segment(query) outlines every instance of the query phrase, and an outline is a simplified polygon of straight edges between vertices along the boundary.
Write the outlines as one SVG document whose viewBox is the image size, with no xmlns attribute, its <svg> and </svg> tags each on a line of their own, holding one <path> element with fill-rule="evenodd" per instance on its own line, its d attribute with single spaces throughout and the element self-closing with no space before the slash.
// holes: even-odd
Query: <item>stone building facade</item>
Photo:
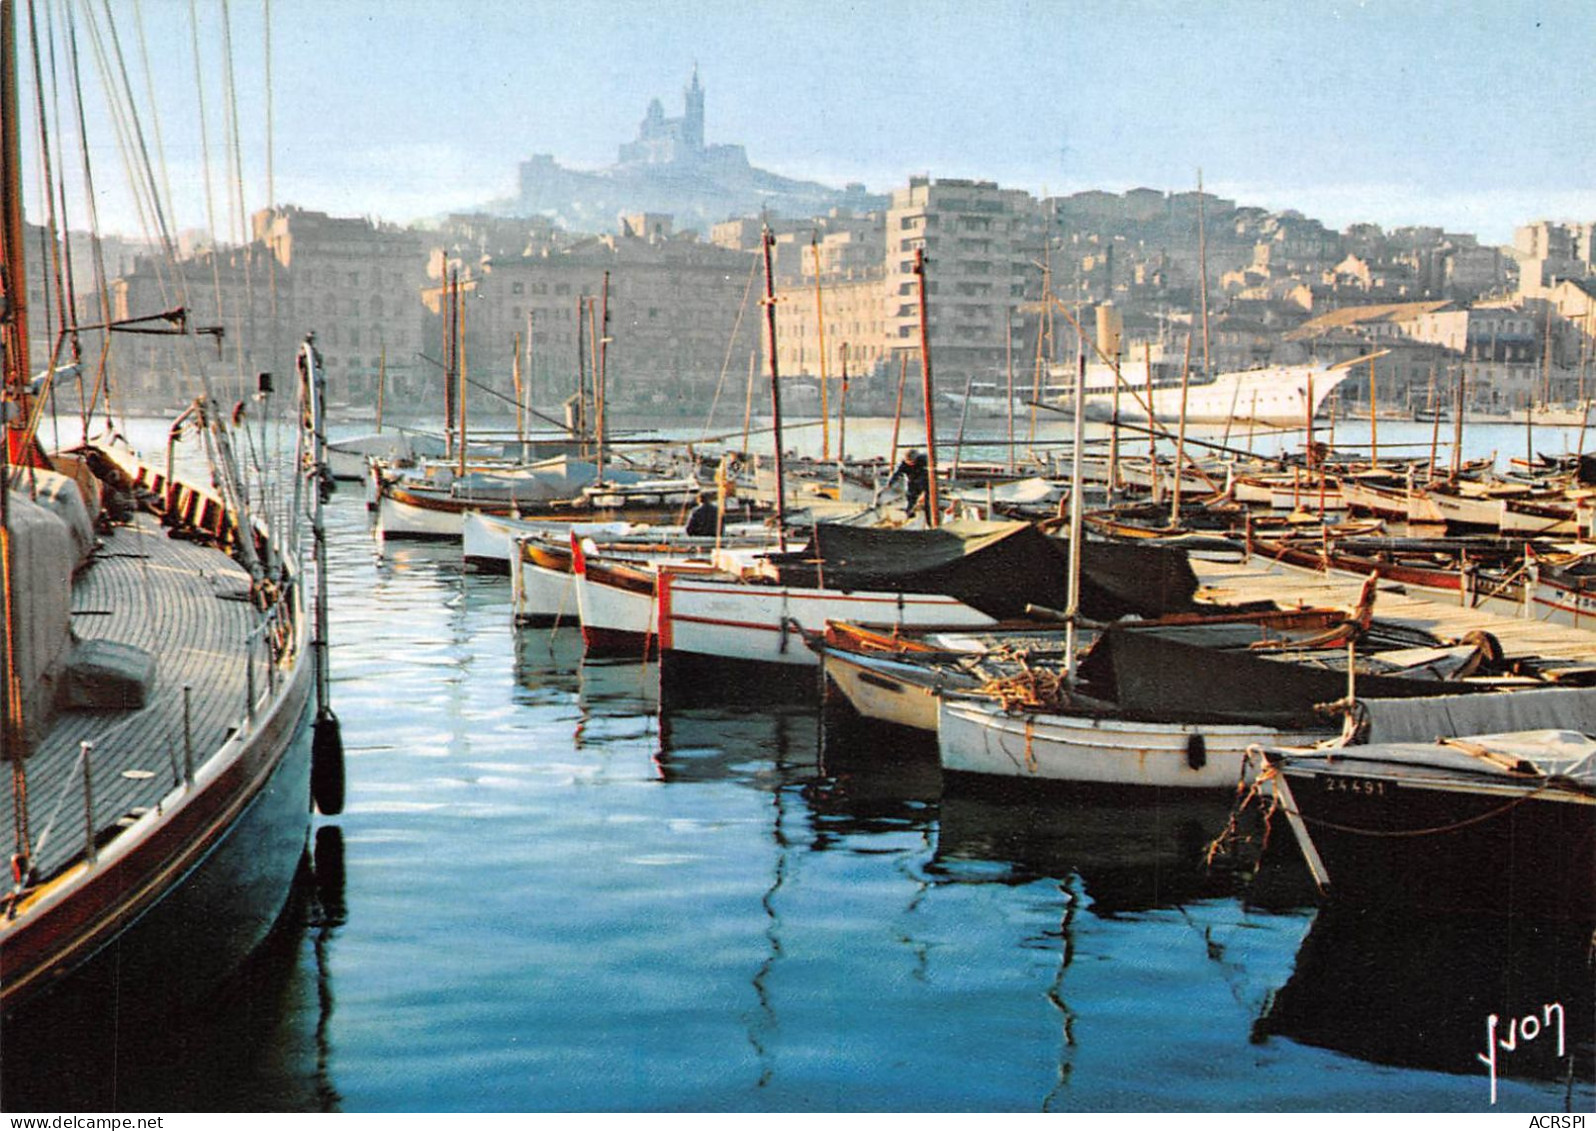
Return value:
<svg viewBox="0 0 1596 1131">
<path fill-rule="evenodd" d="M 434 252 L 430 281 L 421 296 L 428 313 L 427 340 L 442 343 L 444 271 L 457 271 L 462 293 L 465 362 L 472 385 L 469 393 L 485 412 L 513 413 L 514 367 L 517 335 L 521 343 L 523 400 L 541 406 L 557 405 L 576 393 L 579 369 L 591 374 L 602 338 L 607 400 L 617 408 L 675 408 L 691 403 L 706 403 L 723 379 L 741 389 L 751 352 L 760 363 L 762 325 L 756 257 L 671 233 L 667 217 L 656 215 L 623 221 L 623 231 L 643 230 L 646 234 L 595 237 L 563 247 L 532 249 L 528 254 L 463 261 Z M 608 330 L 600 329 L 600 308 L 608 272 Z"/>
<path fill-rule="evenodd" d="M 253 391 L 259 371 L 291 374 L 296 349 L 306 334 L 314 332 L 324 360 L 330 402 L 373 405 L 379 370 L 386 364 L 389 394 L 398 403 L 422 391 L 425 373 L 417 353 L 423 348 L 420 294 L 425 262 L 420 235 L 407 229 L 291 207 L 259 211 L 252 219 L 254 239 L 247 247 L 205 249 L 170 266 L 147 256 L 111 284 L 114 319 L 149 315 L 181 304 L 187 309 L 187 325 L 198 337 L 118 336 L 115 343 L 124 387 L 144 402 L 168 406 L 195 394 L 200 370 L 211 380 L 213 393 L 227 401 Z"/>
</svg>

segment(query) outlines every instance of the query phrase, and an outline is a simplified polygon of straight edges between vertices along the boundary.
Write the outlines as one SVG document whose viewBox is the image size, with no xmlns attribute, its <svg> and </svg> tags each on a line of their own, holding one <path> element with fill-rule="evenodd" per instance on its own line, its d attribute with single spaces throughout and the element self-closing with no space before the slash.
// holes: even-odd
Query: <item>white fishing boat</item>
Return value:
<svg viewBox="0 0 1596 1131">
<path fill-rule="evenodd" d="M 439 436 L 405 429 L 396 429 L 328 442 L 327 448 L 329 473 L 337 481 L 364 481 L 368 475 L 368 467 L 372 459 L 388 463 L 442 457 L 446 454 L 444 441 Z"/>
<path fill-rule="evenodd" d="M 938 702 L 937 734 L 940 761 L 945 771 L 1034 780 L 1190 789 L 1234 789 L 1241 780 L 1247 749 L 1255 743 L 1307 744 L 1333 737 L 1336 728 L 1287 732 L 1268 727 L 1224 724 L 1204 725 L 1134 721 L 1109 715 L 1008 711 L 995 702 L 943 695 Z"/>
</svg>

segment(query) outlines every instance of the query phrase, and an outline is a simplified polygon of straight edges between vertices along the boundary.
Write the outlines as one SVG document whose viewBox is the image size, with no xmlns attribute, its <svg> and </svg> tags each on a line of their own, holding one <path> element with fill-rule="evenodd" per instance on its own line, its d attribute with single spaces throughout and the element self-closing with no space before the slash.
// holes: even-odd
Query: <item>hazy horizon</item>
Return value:
<svg viewBox="0 0 1596 1131">
<path fill-rule="evenodd" d="M 1585 3 L 1301 3 L 1026 2 L 1022 0 L 780 4 L 705 0 L 694 5 L 486 0 L 440 5 L 413 0 L 270 0 L 275 202 L 408 223 L 514 195 L 517 164 L 540 152 L 573 169 L 611 166 L 654 97 L 674 117 L 695 64 L 706 92 L 707 142 L 744 145 L 753 165 L 791 177 L 889 192 L 913 175 L 978 178 L 1041 195 L 1141 187 L 1181 192 L 1195 187 L 1199 168 L 1208 192 L 1271 210 L 1295 209 L 1338 230 L 1365 220 L 1388 229 L 1422 223 L 1509 244 L 1515 227 L 1534 220 L 1596 220 L 1596 161 L 1581 114 L 1589 43 L 1596 42 L 1596 5 Z M 201 11 L 214 222 L 207 223 L 200 129 L 182 109 L 197 103 L 188 0 L 150 0 L 114 13 L 131 80 L 142 104 L 153 87 L 161 132 L 145 140 L 163 153 L 181 228 L 212 227 L 223 241 L 242 230 L 239 209 L 222 181 L 228 128 L 219 76 L 220 10 Z M 263 10 L 232 8 L 244 216 L 266 201 Z M 100 186 L 101 229 L 136 235 L 135 212 Z M 90 136 L 106 139 L 104 101 L 90 100 Z M 96 139 L 97 160 L 116 160 L 116 145 Z M 140 42 L 163 66 L 143 68 Z"/>
</svg>

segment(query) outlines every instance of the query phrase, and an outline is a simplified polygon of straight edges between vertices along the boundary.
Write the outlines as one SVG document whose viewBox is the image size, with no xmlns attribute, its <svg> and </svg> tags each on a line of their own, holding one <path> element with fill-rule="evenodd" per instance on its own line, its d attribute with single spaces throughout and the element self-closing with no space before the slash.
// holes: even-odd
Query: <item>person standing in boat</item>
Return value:
<svg viewBox="0 0 1596 1131">
<path fill-rule="evenodd" d="M 929 477 L 925 454 L 917 450 L 910 450 L 886 483 L 889 490 L 900 478 L 904 479 L 906 496 L 905 503 L 906 515 L 912 518 L 916 505 L 923 500 L 923 510 L 927 524 L 931 522 L 929 491 Z"/>
<path fill-rule="evenodd" d="M 719 522 L 719 509 L 716 504 L 716 492 L 709 490 L 701 490 L 698 496 L 698 503 L 689 514 L 685 526 L 685 535 L 692 537 L 714 537 L 717 533 Z"/>
</svg>

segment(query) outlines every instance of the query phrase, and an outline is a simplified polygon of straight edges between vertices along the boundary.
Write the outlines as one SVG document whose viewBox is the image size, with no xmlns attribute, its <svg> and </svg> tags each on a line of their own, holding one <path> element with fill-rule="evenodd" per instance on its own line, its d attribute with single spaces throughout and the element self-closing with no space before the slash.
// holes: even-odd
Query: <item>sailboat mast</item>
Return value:
<svg viewBox="0 0 1596 1131">
<path fill-rule="evenodd" d="M 821 460 L 830 460 L 828 383 L 822 299 L 820 254 L 817 235 L 812 232 L 811 248 L 814 262 L 817 329 L 817 346 L 819 354 L 820 405 L 822 436 Z"/>
<path fill-rule="evenodd" d="M 929 339 L 927 285 L 924 248 L 916 248 L 913 270 L 919 280 L 919 300 L 922 380 L 928 469 L 928 496 L 930 511 L 930 527 L 936 527 L 939 522 L 938 482 L 932 372 Z"/>
<path fill-rule="evenodd" d="M 3 716 L 0 720 L 0 753 L 12 763 L 12 803 L 17 814 L 14 858 L 24 862 L 31 851 L 27 822 L 24 713 L 19 656 L 20 645 L 14 581 L 15 551 L 11 537 L 9 485 L 12 465 L 23 457 L 23 433 L 19 430 L 29 418 L 26 395 L 28 365 L 27 356 L 25 263 L 23 258 L 19 136 L 17 118 L 15 15 L 12 0 L 0 0 L 0 179 L 0 237 L 3 241 L 4 276 L 0 278 L 0 341 L 4 354 L 4 384 L 0 394 L 0 406 L 17 409 L 5 422 L 5 443 L 0 446 L 0 604 L 4 612 L 3 668 L 0 672 L 4 698 Z"/>
<path fill-rule="evenodd" d="M 12 0 L 0 4 L 0 52 L 3 56 L 4 75 L 0 82 L 0 152 L 5 162 L 0 184 L 0 222 L 3 226 L 5 276 L 2 293 L 6 304 L 3 341 L 5 361 L 4 384 L 7 401 L 16 405 L 15 414 L 7 418 L 8 463 L 22 460 L 23 433 L 31 414 L 27 388 L 30 379 L 27 293 L 24 242 L 19 126 L 17 100 L 15 13 Z"/>
<path fill-rule="evenodd" d="M 602 483 L 605 463 L 605 406 L 607 374 L 607 347 L 609 343 L 609 300 L 610 272 L 606 270 L 603 276 L 601 295 L 601 311 L 599 324 L 598 361 L 595 378 L 595 422 L 597 451 L 596 466 L 596 479 Z"/>
<path fill-rule="evenodd" d="M 785 517 L 784 463 L 781 406 L 777 350 L 775 303 L 772 259 L 773 235 L 767 225 L 763 230 L 762 241 L 765 275 L 765 291 L 764 302 L 766 313 L 771 387 L 777 529 L 778 547 L 781 553 L 786 553 Z"/>
<path fill-rule="evenodd" d="M 441 308 L 442 342 L 444 369 L 444 402 L 445 454 L 451 459 L 454 455 L 454 406 L 453 402 L 455 373 L 454 340 L 454 294 L 455 276 L 452 269 L 447 269 L 443 281 L 443 295 Z"/>
<path fill-rule="evenodd" d="M 516 406 L 516 425 L 518 446 L 524 449 L 525 439 L 525 417 L 522 363 L 522 344 L 521 335 L 518 329 L 513 336 L 512 380 Z"/>
<path fill-rule="evenodd" d="M 456 275 L 454 290 L 455 294 L 454 322 L 455 326 L 455 353 L 457 374 L 458 422 L 458 473 L 462 478 L 466 472 L 467 426 L 466 390 L 467 376 L 467 364 L 463 330 L 463 311 L 460 301 L 460 284 Z"/>
<path fill-rule="evenodd" d="M 380 434 L 383 428 L 383 417 L 386 377 L 386 348 L 384 343 L 379 354 L 379 368 L 377 388 L 375 420 L 376 430 Z"/>
<path fill-rule="evenodd" d="M 896 467 L 902 416 L 902 412 L 907 370 L 907 353 L 900 353 L 900 372 L 898 380 L 890 450 L 888 463 L 892 467 Z"/>
<path fill-rule="evenodd" d="M 1008 472 L 1012 475 L 1015 471 L 1014 400 L 1014 378 L 1013 359 L 1012 308 L 1005 308 L 1005 359 L 1007 390 L 1007 406 Z"/>
<path fill-rule="evenodd" d="M 1201 317 L 1202 321 L 1204 375 L 1212 374 L 1209 333 L 1208 288 L 1206 256 L 1206 233 L 1203 186 L 1200 168 L 1197 175 L 1198 235 L 1198 243 Z"/>
<path fill-rule="evenodd" d="M 1079 343 L 1073 393 L 1076 410 L 1073 415 L 1072 432 L 1068 580 L 1066 614 L 1066 681 L 1072 687 L 1076 680 L 1081 561 L 1082 556 L 1084 511 L 1082 464 L 1084 441 L 1084 414 L 1081 410 L 1085 386 L 1086 354 L 1084 334 L 1078 333 Z"/>
<path fill-rule="evenodd" d="M 839 478 L 842 473 L 842 464 L 846 459 L 845 450 L 847 415 L 847 398 L 849 389 L 848 352 L 847 343 L 843 342 L 840 349 L 842 366 L 841 374 L 839 412 L 838 424 L 839 428 L 837 455 L 839 466 Z"/>
<path fill-rule="evenodd" d="M 1378 417 L 1376 357 L 1371 356 L 1369 362 L 1369 403 L 1371 447 L 1370 464 L 1372 468 L 1378 468 Z"/>
<path fill-rule="evenodd" d="M 1172 491 L 1170 526 L 1179 525 L 1185 455 L 1187 415 L 1187 404 L 1192 343 L 1192 335 L 1187 332 L 1181 380 L 1181 394 L 1175 457 L 1175 473 Z"/>
</svg>

